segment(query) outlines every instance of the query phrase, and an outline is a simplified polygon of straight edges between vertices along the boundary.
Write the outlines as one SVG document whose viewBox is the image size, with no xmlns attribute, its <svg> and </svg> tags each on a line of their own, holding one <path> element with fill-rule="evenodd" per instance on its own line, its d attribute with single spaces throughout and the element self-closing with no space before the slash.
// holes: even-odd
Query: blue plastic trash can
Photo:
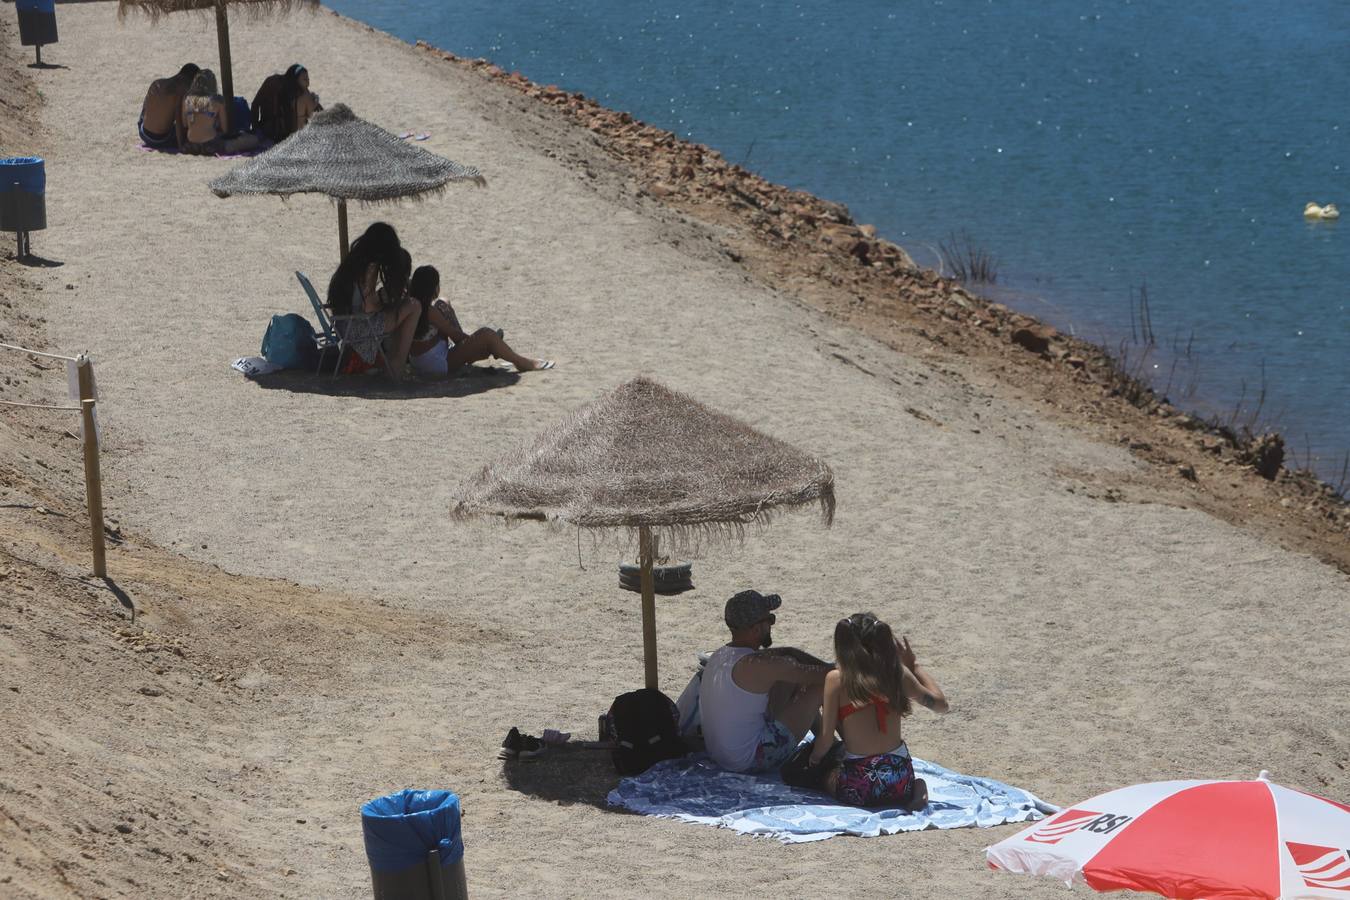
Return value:
<svg viewBox="0 0 1350 900">
<path fill-rule="evenodd" d="M 29 231 L 46 229 L 45 192 L 45 173 L 43 159 L 35 157 L 0 158 L 0 231 L 16 232 L 18 236 L 18 256 L 22 258 L 30 254 Z"/>
<path fill-rule="evenodd" d="M 364 842 L 371 873 L 375 900 L 467 900 L 467 889 L 463 862 L 464 848 L 461 832 L 459 798 L 452 792 L 441 790 L 422 791 L 404 790 L 366 802 L 361 809 Z"/>
<path fill-rule="evenodd" d="M 58 42 L 55 8 L 55 0 L 15 0 L 22 46 L 41 46 Z"/>
</svg>

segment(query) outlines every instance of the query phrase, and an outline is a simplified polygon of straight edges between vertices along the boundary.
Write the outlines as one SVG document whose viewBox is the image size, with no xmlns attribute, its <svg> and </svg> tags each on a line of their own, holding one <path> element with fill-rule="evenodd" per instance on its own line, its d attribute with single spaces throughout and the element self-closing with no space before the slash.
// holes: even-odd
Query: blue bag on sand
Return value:
<svg viewBox="0 0 1350 900">
<path fill-rule="evenodd" d="M 461 861 L 464 854 L 460 823 L 460 805 L 458 795 L 442 790 L 419 791 L 403 790 L 366 802 L 361 809 L 363 834 L 367 856 L 372 870 L 379 872 L 394 872 L 425 864 L 427 855 L 431 849 L 439 850 L 439 864 L 444 867 Z"/>
<path fill-rule="evenodd" d="M 318 351 L 313 327 L 304 317 L 294 313 L 288 313 L 283 315 L 274 315 L 262 341 L 261 354 L 270 362 L 283 368 L 302 368 L 314 369 L 318 361 Z"/>
<path fill-rule="evenodd" d="M 251 110 L 247 98 L 235 96 L 232 103 L 230 115 L 231 135 L 252 132 Z"/>
</svg>

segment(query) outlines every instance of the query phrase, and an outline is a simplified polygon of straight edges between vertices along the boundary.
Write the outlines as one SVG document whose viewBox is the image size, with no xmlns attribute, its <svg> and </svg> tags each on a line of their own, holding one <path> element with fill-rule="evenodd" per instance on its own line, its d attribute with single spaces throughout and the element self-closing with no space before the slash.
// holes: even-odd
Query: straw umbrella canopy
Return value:
<svg viewBox="0 0 1350 900">
<path fill-rule="evenodd" d="M 124 18 L 129 11 L 141 12 L 150 16 L 153 23 L 166 14 L 185 11 L 202 12 L 215 11 L 221 72 L 221 85 L 225 101 L 227 131 L 231 125 L 233 87 L 227 7 L 234 7 L 255 14 L 275 12 L 287 12 L 294 7 L 304 7 L 314 11 L 319 5 L 318 0 L 119 0 L 118 11 L 119 19 Z"/>
<path fill-rule="evenodd" d="M 337 104 L 316 114 L 308 125 L 269 150 L 246 161 L 209 183 L 212 191 L 222 198 L 238 194 L 270 194 L 284 197 L 298 193 L 322 193 L 338 201 L 340 249 L 344 258 L 348 249 L 347 200 L 379 204 L 421 198 L 444 191 L 451 183 L 470 182 L 483 186 L 487 183 L 476 168 L 462 165 L 405 142 L 389 132 L 356 116 L 345 104 Z"/>
<path fill-rule="evenodd" d="M 664 534 L 681 543 L 697 538 L 738 538 L 747 525 L 767 522 L 775 512 L 816 505 L 827 527 L 832 522 L 835 503 L 833 472 L 825 462 L 649 379 L 638 377 L 573 412 L 565 420 L 480 470 L 459 488 L 451 512 L 457 518 L 489 515 L 590 528 L 636 530 L 639 544 L 646 686 L 657 687 L 653 561 L 657 539 Z"/>
</svg>

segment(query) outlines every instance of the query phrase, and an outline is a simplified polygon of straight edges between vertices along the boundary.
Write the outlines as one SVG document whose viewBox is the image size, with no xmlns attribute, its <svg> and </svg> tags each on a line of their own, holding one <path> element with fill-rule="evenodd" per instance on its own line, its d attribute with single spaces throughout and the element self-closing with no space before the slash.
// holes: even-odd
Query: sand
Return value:
<svg viewBox="0 0 1350 900">
<path fill-rule="evenodd" d="M 34 236 L 35 251 L 64 265 L 24 273 L 53 347 L 94 354 L 101 392 L 108 512 L 133 539 L 112 553 L 109 567 L 140 607 L 135 629 L 93 590 L 83 610 L 35 606 L 30 592 L 9 591 L 5 677 L 27 701 L 0 708 L 14 755 L 0 754 L 0 841 L 0 874 L 23 895 L 368 897 L 358 804 L 400 786 L 447 787 L 463 796 L 470 889 L 475 896 L 729 896 L 833 889 L 850 896 L 1034 896 L 1054 886 L 986 871 L 981 850 L 1013 829 L 937 832 L 794 847 L 605 809 L 605 762 L 568 755 L 504 773 L 494 750 L 509 727 L 566 729 L 588 738 L 613 695 L 641 684 L 638 600 L 616 589 L 622 542 L 535 527 L 459 526 L 447 517 L 452 488 L 467 474 L 601 391 L 643 373 L 829 460 L 837 476 L 838 516 L 828 531 L 812 515 L 788 517 L 695 561 L 696 591 L 658 603 L 662 689 L 678 694 L 699 651 L 722 642 L 721 602 L 744 586 L 783 594 L 776 640 L 826 655 L 834 620 L 870 608 L 906 632 L 953 702 L 948 717 L 917 713 L 905 727 L 913 752 L 958 770 L 1006 780 L 1061 805 L 1125 783 L 1181 777 L 1247 778 L 1266 768 L 1281 782 L 1343 800 L 1350 796 L 1345 574 L 1190 508 L 1121 502 L 1093 485 L 1143 466 L 1122 448 L 1097 442 L 983 386 L 958 364 L 899 353 L 750 277 L 721 250 L 721 233 L 639 195 L 633 176 L 596 149 L 594 137 L 508 89 L 328 12 L 232 26 L 236 84 L 248 89 L 297 58 L 309 64 L 315 91 L 394 131 L 430 132 L 427 149 L 482 169 L 489 188 L 457 188 L 421 204 L 353 211 L 353 230 L 379 218 L 395 224 L 417 263 L 436 264 L 464 323 L 501 325 L 517 350 L 558 360 L 553 372 L 397 388 L 369 379 L 293 379 L 267 389 L 228 368 L 231 358 L 255 353 L 271 314 L 307 310 L 294 269 L 322 284 L 336 262 L 336 211 L 321 197 L 216 199 L 204 185 L 233 162 L 140 152 L 133 129 L 146 80 L 216 56 L 212 22 L 187 16 L 117 25 L 112 3 L 61 6 L 61 43 L 43 55 L 70 68 L 32 72 L 42 96 L 50 230 Z M 28 551 L 73 578 L 80 549 Z M 14 562 L 13 580 L 57 584 Z M 145 627 L 157 651 L 125 651 Z M 13 556 L 24 528 L 4 520 Z"/>
</svg>

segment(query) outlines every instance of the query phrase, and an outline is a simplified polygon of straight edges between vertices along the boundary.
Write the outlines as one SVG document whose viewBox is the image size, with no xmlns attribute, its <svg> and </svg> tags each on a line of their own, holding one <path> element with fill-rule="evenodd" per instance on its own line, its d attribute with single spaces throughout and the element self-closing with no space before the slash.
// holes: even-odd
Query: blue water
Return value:
<svg viewBox="0 0 1350 900">
<path fill-rule="evenodd" d="M 998 257 L 998 294 L 1017 306 L 1142 362 L 1175 402 L 1230 422 L 1281 428 L 1303 461 L 1306 445 L 1323 475 L 1337 481 L 1350 438 L 1350 179 L 1350 129 L 1344 90 L 1350 82 L 1350 5 L 1341 0 L 1169 2 L 1154 0 L 966 0 L 815 0 L 771 3 L 730 0 L 456 0 L 328 0 L 334 8 L 409 40 L 421 39 L 467 57 L 485 56 L 540 83 L 555 83 L 719 149 L 770 179 L 849 204 L 857 220 L 873 223 L 925 265 L 936 265 L 936 243 L 958 231 Z M 1146 283 L 1157 344 L 1146 357 L 1131 317 L 1131 292 Z M 1301 214 L 1307 201 L 1340 203 L 1348 216 L 1343 223 L 1306 223 Z"/>
</svg>

